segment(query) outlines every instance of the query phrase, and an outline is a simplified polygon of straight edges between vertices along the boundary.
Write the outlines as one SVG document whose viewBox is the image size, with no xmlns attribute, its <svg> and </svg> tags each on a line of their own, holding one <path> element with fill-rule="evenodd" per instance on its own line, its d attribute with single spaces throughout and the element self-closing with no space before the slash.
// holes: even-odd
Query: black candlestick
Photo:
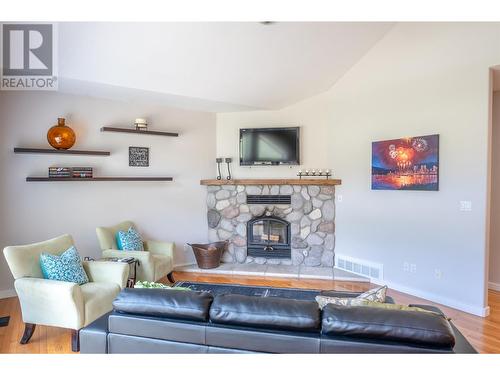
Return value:
<svg viewBox="0 0 500 375">
<path fill-rule="evenodd" d="M 227 180 L 231 180 L 232 176 L 231 178 L 230 163 L 232 162 L 232 158 L 225 158 L 225 161 L 227 164 L 228 173 Z"/>
<path fill-rule="evenodd" d="M 223 161 L 223 158 L 216 158 L 217 167 L 218 173 L 217 180 L 221 180 L 222 179 L 220 166 Z"/>
</svg>

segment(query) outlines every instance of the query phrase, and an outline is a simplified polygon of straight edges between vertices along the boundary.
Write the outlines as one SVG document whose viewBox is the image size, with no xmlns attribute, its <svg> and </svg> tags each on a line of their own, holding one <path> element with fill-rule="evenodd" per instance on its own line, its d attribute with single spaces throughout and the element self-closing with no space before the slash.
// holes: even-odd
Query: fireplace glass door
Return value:
<svg viewBox="0 0 500 375">
<path fill-rule="evenodd" d="M 263 217 L 252 220 L 248 224 L 248 240 L 247 247 L 250 256 L 254 249 L 258 254 L 258 255 L 254 253 L 254 256 L 277 257 L 286 257 L 290 256 L 290 232 L 289 223 L 281 219 L 273 217 Z"/>
</svg>

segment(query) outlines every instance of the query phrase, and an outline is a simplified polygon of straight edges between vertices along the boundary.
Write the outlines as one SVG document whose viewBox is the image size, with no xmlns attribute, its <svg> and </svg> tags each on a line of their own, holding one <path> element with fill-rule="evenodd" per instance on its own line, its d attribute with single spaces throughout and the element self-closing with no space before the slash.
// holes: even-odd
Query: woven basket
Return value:
<svg viewBox="0 0 500 375">
<path fill-rule="evenodd" d="M 220 241 L 216 242 L 207 244 L 187 244 L 192 247 L 197 263 L 199 268 L 204 269 L 210 269 L 219 267 L 223 252 L 227 249 L 228 241 Z"/>
</svg>

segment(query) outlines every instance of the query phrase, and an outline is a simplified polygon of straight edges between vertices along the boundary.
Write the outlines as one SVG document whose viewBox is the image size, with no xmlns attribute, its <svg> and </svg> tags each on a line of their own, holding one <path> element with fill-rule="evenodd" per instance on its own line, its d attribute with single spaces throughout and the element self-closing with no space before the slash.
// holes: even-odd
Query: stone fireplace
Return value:
<svg viewBox="0 0 500 375">
<path fill-rule="evenodd" d="M 294 180 L 201 180 L 202 185 L 207 185 L 207 210 L 208 236 L 210 242 L 229 240 L 228 250 L 224 253 L 222 261 L 226 263 L 251 263 L 275 265 L 301 265 L 317 267 L 333 267 L 334 261 L 335 233 L 335 186 L 340 184 L 340 180 Z"/>
</svg>

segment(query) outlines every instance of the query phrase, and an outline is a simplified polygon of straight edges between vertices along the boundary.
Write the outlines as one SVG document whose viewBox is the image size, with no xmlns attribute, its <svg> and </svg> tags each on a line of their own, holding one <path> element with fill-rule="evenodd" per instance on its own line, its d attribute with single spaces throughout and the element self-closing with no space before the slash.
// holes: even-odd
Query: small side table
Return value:
<svg viewBox="0 0 500 375">
<path fill-rule="evenodd" d="M 127 258 L 109 257 L 101 258 L 96 260 L 87 256 L 84 260 L 91 261 L 117 262 L 129 264 L 131 272 L 133 270 L 129 275 L 126 286 L 128 288 L 133 288 L 137 280 L 137 267 L 140 266 L 140 261 L 136 258 Z"/>
</svg>

